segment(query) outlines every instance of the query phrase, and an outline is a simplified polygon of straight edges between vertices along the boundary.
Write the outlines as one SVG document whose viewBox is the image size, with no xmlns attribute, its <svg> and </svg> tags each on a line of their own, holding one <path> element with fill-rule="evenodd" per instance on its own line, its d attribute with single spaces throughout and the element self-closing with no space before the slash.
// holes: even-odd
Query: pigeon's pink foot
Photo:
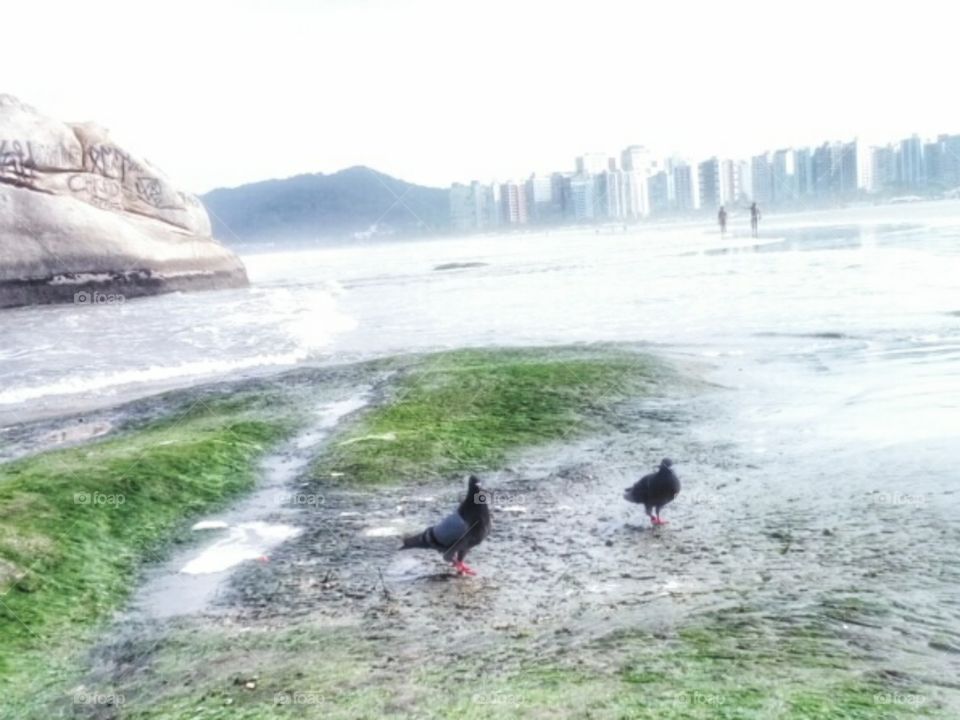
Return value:
<svg viewBox="0 0 960 720">
<path fill-rule="evenodd" d="M 453 561 L 453 566 L 457 571 L 458 575 L 475 575 L 475 572 L 464 564 L 462 561 Z"/>
<path fill-rule="evenodd" d="M 659 525 L 663 525 L 668 524 L 669 521 L 663 520 L 658 517 L 657 520 L 658 520 L 657 524 Z"/>
</svg>

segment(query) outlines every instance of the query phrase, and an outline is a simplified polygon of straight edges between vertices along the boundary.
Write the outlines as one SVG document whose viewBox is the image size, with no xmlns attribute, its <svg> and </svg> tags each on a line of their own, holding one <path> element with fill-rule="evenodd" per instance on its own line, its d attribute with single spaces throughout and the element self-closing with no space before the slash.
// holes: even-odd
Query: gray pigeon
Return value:
<svg viewBox="0 0 960 720">
<path fill-rule="evenodd" d="M 491 516 L 489 507 L 490 495 L 480 487 L 478 477 L 470 475 L 466 498 L 461 502 L 456 512 L 449 515 L 437 524 L 419 533 L 403 538 L 402 549 L 432 549 L 442 552 L 445 560 L 451 562 L 459 574 L 475 575 L 476 573 L 463 562 L 465 557 L 470 550 L 481 543 L 489 533 L 491 525 Z"/>
<path fill-rule="evenodd" d="M 656 472 L 644 476 L 633 485 L 625 490 L 624 497 L 627 501 L 645 505 L 645 511 L 655 526 L 663 525 L 667 522 L 660 519 L 660 509 L 669 503 L 679 494 L 681 486 L 679 479 L 672 468 L 673 462 L 668 458 L 664 458 Z"/>
</svg>

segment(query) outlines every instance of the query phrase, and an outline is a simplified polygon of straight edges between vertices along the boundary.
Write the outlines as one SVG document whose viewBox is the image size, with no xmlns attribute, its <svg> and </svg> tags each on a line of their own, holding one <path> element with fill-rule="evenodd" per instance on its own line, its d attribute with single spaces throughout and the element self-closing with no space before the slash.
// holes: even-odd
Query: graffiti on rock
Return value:
<svg viewBox="0 0 960 720">
<path fill-rule="evenodd" d="M 85 169 L 103 176 L 125 182 L 128 173 L 139 172 L 143 170 L 142 166 L 127 153 L 114 145 L 102 144 L 93 144 L 85 147 Z"/>
<path fill-rule="evenodd" d="M 122 209 L 122 193 L 120 183 L 116 180 L 88 173 L 80 173 L 69 176 L 67 186 L 71 192 L 92 205 L 104 209 Z"/>
<path fill-rule="evenodd" d="M 136 179 L 135 187 L 137 195 L 142 201 L 153 207 L 158 208 L 164 207 L 163 202 L 164 190 L 163 183 L 156 178 L 145 176 L 141 176 Z"/>
<path fill-rule="evenodd" d="M 0 140 L 0 178 L 13 180 L 17 182 L 25 182 L 35 177 L 35 167 L 30 143 L 17 140 Z"/>
</svg>

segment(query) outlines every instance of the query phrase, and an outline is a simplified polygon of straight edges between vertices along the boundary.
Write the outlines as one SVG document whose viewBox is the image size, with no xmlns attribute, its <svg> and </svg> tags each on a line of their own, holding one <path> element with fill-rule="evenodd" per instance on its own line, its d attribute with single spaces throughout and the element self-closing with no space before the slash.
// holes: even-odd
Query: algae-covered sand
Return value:
<svg viewBox="0 0 960 720">
<path fill-rule="evenodd" d="M 956 690 L 947 679 L 890 654 L 885 629 L 899 611 L 867 586 L 869 567 L 810 583 L 841 537 L 813 531 L 788 508 L 746 507 L 752 523 L 736 522 L 744 510 L 729 500 L 753 481 L 737 469 L 733 450 L 702 442 L 689 432 L 695 414 L 719 410 L 712 390 L 632 347 L 571 347 L 546 349 L 462 351 L 407 357 L 331 370 L 302 370 L 278 379 L 220 388 L 191 409 L 197 394 L 167 397 L 104 440 L 0 465 L 0 567 L 6 568 L 0 617 L 3 717 L 192 718 L 882 718 L 951 716 Z M 271 552 L 270 562 L 241 564 L 216 602 L 202 611 L 168 619 L 124 609 L 142 563 L 155 564 L 199 515 L 252 486 L 265 458 L 280 458 L 297 444 L 318 401 L 348 397 L 368 387 L 369 406 L 347 417 L 315 449 L 295 487 L 323 500 L 291 509 L 302 534 Z M 397 536 L 441 518 L 462 496 L 466 472 L 480 472 L 494 496 L 494 533 L 471 557 L 479 577 L 457 579 L 434 553 L 399 553 Z M 672 525 L 651 531 L 637 508 L 622 503 L 621 490 L 665 454 L 674 456 L 686 484 L 680 499 L 664 513 Z M 113 506 L 75 503 L 74 493 L 115 497 Z"/>
<path fill-rule="evenodd" d="M 83 642 L 92 628 L 122 602 L 141 564 L 155 556 L 182 528 L 183 520 L 249 489 L 255 483 L 254 460 L 294 428 L 294 420 L 256 412 L 256 403 L 244 399 L 228 402 L 190 402 L 165 418 L 99 443 L 39 455 L 0 466 L 0 605 L 0 676 L 9 684 L 45 673 L 63 648 L 72 648 Z"/>
</svg>

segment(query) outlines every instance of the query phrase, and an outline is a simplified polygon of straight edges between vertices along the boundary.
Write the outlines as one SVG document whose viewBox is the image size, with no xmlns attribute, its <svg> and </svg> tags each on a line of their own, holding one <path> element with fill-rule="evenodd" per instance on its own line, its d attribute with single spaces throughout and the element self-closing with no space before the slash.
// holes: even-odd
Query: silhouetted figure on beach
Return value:
<svg viewBox="0 0 960 720">
<path fill-rule="evenodd" d="M 725 235 L 727 224 L 727 212 L 724 206 L 721 206 L 718 213 L 718 221 L 722 235 Z"/>
<path fill-rule="evenodd" d="M 751 224 L 751 228 L 753 237 L 758 237 L 758 226 L 761 215 L 760 210 L 756 202 L 753 202 L 750 208 Z"/>
</svg>

